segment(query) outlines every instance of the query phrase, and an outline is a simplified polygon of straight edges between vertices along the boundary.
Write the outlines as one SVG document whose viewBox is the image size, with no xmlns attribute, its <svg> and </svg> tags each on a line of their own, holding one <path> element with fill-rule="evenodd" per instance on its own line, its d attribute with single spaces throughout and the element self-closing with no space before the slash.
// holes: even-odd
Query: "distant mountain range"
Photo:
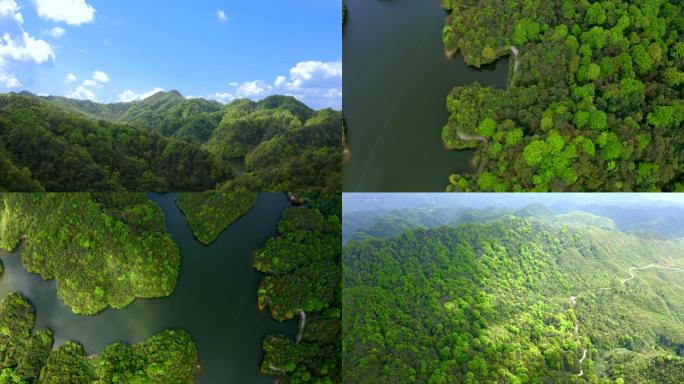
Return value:
<svg viewBox="0 0 684 384">
<path fill-rule="evenodd" d="M 257 102 L 245 99 L 236 100 L 225 106 L 217 102 L 198 98 L 186 99 L 177 91 L 158 93 L 144 100 L 125 103 L 103 104 L 54 96 L 40 97 L 27 92 L 0 95 L 0 165 L 0 190 L 27 191 L 43 190 L 52 191 L 115 190 L 149 191 L 225 189 L 246 188 L 263 191 L 336 191 L 340 189 L 341 139 L 341 113 L 330 109 L 315 111 L 291 96 L 272 96 Z"/>
<path fill-rule="evenodd" d="M 543 204 L 535 203 L 519 209 L 489 208 L 485 209 L 477 209 L 460 206 L 435 206 L 419 207 L 390 210 L 382 208 L 345 212 L 345 219 L 343 225 L 343 241 L 360 240 L 371 237 L 386 238 L 400 234 L 408 230 L 433 228 L 445 225 L 452 225 L 468 222 L 489 222 L 509 216 L 528 218 L 581 227 L 592 226 L 599 228 L 666 238 L 673 237 L 684 237 L 684 206 L 675 205 L 648 209 L 644 207 L 625 207 L 606 205 L 590 205 L 583 207 L 563 207 L 566 209 L 553 209 Z"/>
</svg>

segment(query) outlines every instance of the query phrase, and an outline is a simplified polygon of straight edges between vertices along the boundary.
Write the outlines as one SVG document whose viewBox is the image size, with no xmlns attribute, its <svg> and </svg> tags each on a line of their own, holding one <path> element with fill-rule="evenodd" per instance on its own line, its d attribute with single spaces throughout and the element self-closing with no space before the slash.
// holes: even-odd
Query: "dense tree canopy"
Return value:
<svg viewBox="0 0 684 384">
<path fill-rule="evenodd" d="M 444 6 L 450 14 L 443 35 L 446 49 L 461 53 L 466 64 L 477 67 L 510 55 L 510 80 L 508 89 L 494 89 L 476 84 L 455 87 L 446 100 L 451 116 L 441 135 L 450 149 L 479 148 L 477 159 L 479 165 L 475 173 L 451 176 L 448 191 L 672 191 L 684 189 L 683 163 L 684 159 L 684 100 L 681 93 L 684 80 L 684 20 L 679 2 L 663 0 L 606 0 L 602 1 L 538 0 L 444 0 Z"/>
<path fill-rule="evenodd" d="M 210 244 L 231 224 L 242 216 L 252 208 L 256 202 L 257 197 L 256 193 L 243 190 L 225 193 L 214 192 L 194 193 L 180 193 L 177 198 L 177 205 L 184 214 L 196 238 L 203 244 Z"/>
<path fill-rule="evenodd" d="M 279 236 L 269 239 L 264 247 L 256 252 L 254 262 L 257 269 L 267 274 L 260 283 L 257 296 L 260 308 L 268 307 L 273 317 L 278 320 L 286 320 L 300 316 L 299 331 L 295 341 L 280 335 L 267 336 L 263 343 L 265 355 L 261 368 L 262 372 L 277 376 L 282 383 L 337 383 L 341 381 L 341 363 L 340 359 L 341 339 L 340 267 L 341 239 L 341 208 L 339 195 L 320 195 L 311 197 L 306 207 L 289 208 L 285 210 L 278 227 Z"/>
<path fill-rule="evenodd" d="M 71 340 L 53 351 L 53 334 L 47 329 L 33 330 L 35 319 L 34 307 L 18 293 L 12 293 L 0 301 L 0 384 L 93 384 L 116 383 L 168 383 L 189 384 L 193 382 L 196 370 L 197 352 L 191 337 L 187 332 L 179 330 L 166 330 L 140 343 L 131 346 L 119 343 L 109 345 L 97 356 L 87 356 L 83 346 Z"/>
<path fill-rule="evenodd" d="M 345 245 L 343 253 L 343 362 L 345 383 L 586 383 L 615 384 L 619 383 L 658 384 L 679 383 L 684 380 L 684 311 L 682 273 L 663 268 L 682 266 L 684 259 L 680 241 L 624 234 L 616 231 L 610 220 L 579 214 L 556 215 L 534 205 L 513 215 L 491 215 L 487 223 L 466 222 L 457 226 L 411 230 L 383 239 L 366 235 Z M 652 264 L 658 267 L 637 271 L 628 271 L 631 266 L 642 267 Z"/>
<path fill-rule="evenodd" d="M 130 103 L 102 104 L 56 97 L 38 97 L 28 93 L 0 95 L 0 165 L 0 190 L 15 191 L 111 191 L 116 190 L 141 191 L 199 191 L 213 189 L 222 184 L 224 189 L 238 189 L 242 186 L 255 191 L 338 191 L 340 187 L 341 147 L 341 113 L 332 110 L 314 111 L 292 97 L 272 96 L 261 101 L 237 100 L 226 106 L 202 99 L 186 99 L 177 91 L 158 93 L 144 100 Z M 240 176 L 235 174 L 229 162 L 246 158 L 248 174 Z"/>
<path fill-rule="evenodd" d="M 121 193 L 117 194 L 35 194 L 5 193 L 0 195 L 0 249 L 14 250 L 23 238 L 22 262 L 28 271 L 39 275 L 45 279 L 55 279 L 60 297 L 75 313 L 94 314 L 108 307 L 119 308 L 127 306 L 136 298 L 148 298 L 168 296 L 175 288 L 180 262 L 179 250 L 164 227 L 164 217 L 162 211 L 142 194 Z"/>
</svg>

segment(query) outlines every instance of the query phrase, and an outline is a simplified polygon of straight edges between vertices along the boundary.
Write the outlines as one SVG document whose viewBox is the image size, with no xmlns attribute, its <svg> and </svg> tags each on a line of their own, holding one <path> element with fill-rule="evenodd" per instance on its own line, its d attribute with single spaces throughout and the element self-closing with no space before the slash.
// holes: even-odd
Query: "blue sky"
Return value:
<svg viewBox="0 0 684 384">
<path fill-rule="evenodd" d="M 290 94 L 317 108 L 332 107 L 340 110 L 342 85 L 341 8 L 339 0 L 196 0 L 192 1 L 168 0 L 0 0 L 0 92 L 27 90 L 36 93 L 95 100 L 101 102 L 128 101 L 144 97 L 159 89 L 178 90 L 187 97 L 211 98 L 224 102 L 240 97 L 259 99 L 271 94 Z"/>
</svg>

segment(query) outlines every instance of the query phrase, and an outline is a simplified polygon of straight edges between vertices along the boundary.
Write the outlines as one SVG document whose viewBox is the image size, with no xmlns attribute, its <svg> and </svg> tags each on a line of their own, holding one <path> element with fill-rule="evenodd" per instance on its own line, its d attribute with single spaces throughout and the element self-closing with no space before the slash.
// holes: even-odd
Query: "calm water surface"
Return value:
<svg viewBox="0 0 684 384">
<path fill-rule="evenodd" d="M 296 320 L 280 323 L 272 319 L 268 312 L 258 312 L 256 292 L 261 275 L 250 265 L 253 252 L 262 246 L 268 238 L 276 235 L 276 227 L 283 210 L 290 206 L 286 194 L 260 194 L 255 207 L 243 217 L 234 223 L 211 246 L 203 246 L 195 240 L 182 214 L 175 205 L 175 194 L 150 196 L 165 212 L 167 229 L 179 247 L 181 254 L 181 266 L 179 280 L 174 294 L 167 298 L 138 300 L 126 308 L 118 310 L 107 310 L 95 316 L 74 315 L 58 298 L 54 281 L 46 282 L 36 275 L 28 274 L 21 265 L 19 252 L 1 255 L 7 271 L 0 280 L 0 298 L 12 291 L 19 292 L 30 300 L 37 309 L 37 327 L 49 327 L 54 333 L 57 347 L 69 339 L 82 343 L 89 354 L 97 354 L 108 344 L 114 342 L 136 343 L 168 328 L 181 328 L 190 332 L 198 349 L 202 372 L 197 377 L 196 383 L 274 383 L 274 378 L 259 373 L 259 365 L 262 358 L 261 343 L 265 334 L 282 333 L 294 338 L 296 331 Z"/>
<path fill-rule="evenodd" d="M 446 13 L 441 7 L 442 0 L 345 0 L 348 11 L 344 35 L 344 111 L 347 127 L 349 146 L 352 154 L 351 161 L 345 165 L 343 174 L 344 190 L 351 192 L 383 191 L 396 192 L 422 191 L 427 192 L 444 191 L 451 173 L 472 171 L 472 151 L 447 151 L 441 140 L 441 129 L 447 123 L 446 97 L 454 86 L 474 83 L 502 88 L 506 86 L 508 62 L 505 58 L 479 71 L 465 66 L 460 56 L 452 60 L 446 57 L 441 39 Z"/>
</svg>

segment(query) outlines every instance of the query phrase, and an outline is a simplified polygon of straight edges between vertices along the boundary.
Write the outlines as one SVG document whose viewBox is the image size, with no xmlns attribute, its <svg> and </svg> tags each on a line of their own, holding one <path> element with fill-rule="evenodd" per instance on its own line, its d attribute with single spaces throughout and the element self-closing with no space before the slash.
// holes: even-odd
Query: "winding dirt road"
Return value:
<svg viewBox="0 0 684 384">
<path fill-rule="evenodd" d="M 509 87 L 512 87 L 514 84 L 514 76 L 517 71 L 519 67 L 519 51 L 515 46 L 511 46 L 510 49 L 514 59 L 514 69 L 513 74 L 511 77 L 511 82 Z"/>
<path fill-rule="evenodd" d="M 637 270 L 644 270 L 652 268 L 658 268 L 677 271 L 682 272 L 684 272 L 684 269 L 677 268 L 673 267 L 667 267 L 659 265 L 654 264 L 650 264 L 650 265 L 643 267 L 633 267 L 629 268 L 628 272 L 630 275 L 630 277 L 626 279 L 622 280 L 621 285 L 623 285 L 628 281 L 632 280 L 636 277 L 632 271 Z"/>
<path fill-rule="evenodd" d="M 643 267 L 630 267 L 628 270 L 630 277 L 626 279 L 622 280 L 621 285 L 623 285 L 628 281 L 632 280 L 636 277 L 632 271 L 637 270 L 646 270 L 652 268 L 659 268 L 681 272 L 684 272 L 684 269 L 673 267 L 667 267 L 659 265 L 653 264 Z M 583 362 L 586 358 L 588 350 L 585 348 L 583 348 L 583 355 L 579 361 L 580 371 L 577 375 L 579 377 L 583 376 L 584 373 L 582 365 Z M 576 305 L 577 300 L 578 296 L 571 296 L 570 301 L 573 307 Z M 578 332 L 579 330 L 579 319 L 575 324 L 575 335 L 579 338 Z M 610 288 L 601 288 L 601 290 L 608 289 Z"/>
<path fill-rule="evenodd" d="M 303 310 L 299 310 L 300 315 L 299 330 L 296 338 L 296 342 L 299 343 L 301 340 L 303 333 L 306 321 L 306 314 Z"/>
</svg>

